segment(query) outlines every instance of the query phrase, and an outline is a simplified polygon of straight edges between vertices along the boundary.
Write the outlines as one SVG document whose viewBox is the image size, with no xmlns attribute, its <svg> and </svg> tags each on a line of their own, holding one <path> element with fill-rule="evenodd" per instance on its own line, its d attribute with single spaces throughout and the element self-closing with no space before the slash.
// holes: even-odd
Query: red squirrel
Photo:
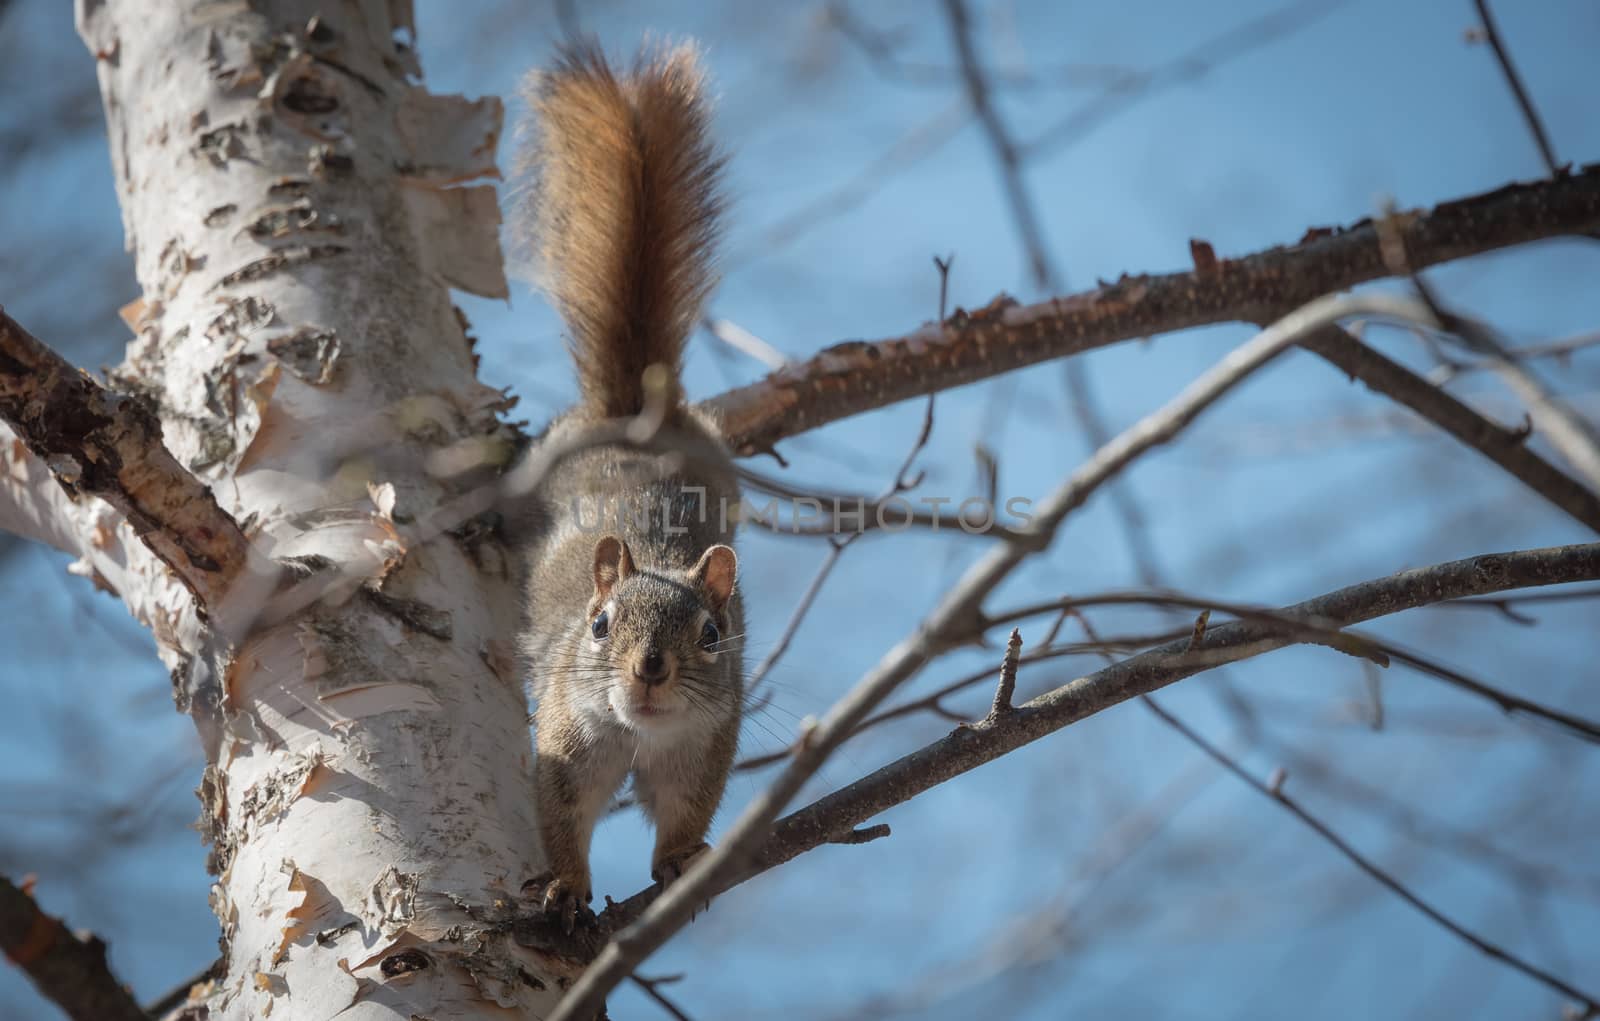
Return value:
<svg viewBox="0 0 1600 1021">
<path fill-rule="evenodd" d="M 741 717 L 743 616 L 733 538 L 738 496 L 737 477 L 715 421 L 685 403 L 679 382 L 684 346 L 715 280 L 711 262 L 719 233 L 721 160 L 710 143 L 703 77 L 692 47 L 647 52 L 625 74 L 612 69 L 595 47 L 566 48 L 552 69 L 530 75 L 528 93 L 537 135 L 526 161 L 534 182 L 528 227 L 541 283 L 565 321 L 582 397 L 554 421 L 535 445 L 564 443 L 598 424 L 640 415 L 652 404 L 665 426 L 703 451 L 693 459 L 621 445 L 591 446 L 555 465 L 532 496 L 535 533 L 527 551 L 527 610 L 521 645 L 535 694 L 536 781 L 542 842 L 548 865 L 541 905 L 572 929 L 578 908 L 592 898 L 588 850 L 595 823 L 630 773 L 639 802 L 657 829 L 651 877 L 670 883 L 701 850 L 732 766 Z"/>
</svg>

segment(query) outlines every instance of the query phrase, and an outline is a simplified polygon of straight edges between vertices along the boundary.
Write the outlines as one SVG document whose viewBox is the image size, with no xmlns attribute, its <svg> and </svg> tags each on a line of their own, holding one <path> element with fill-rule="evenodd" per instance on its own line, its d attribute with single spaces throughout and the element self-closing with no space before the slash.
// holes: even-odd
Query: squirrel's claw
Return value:
<svg viewBox="0 0 1600 1021">
<path fill-rule="evenodd" d="M 577 907 L 576 898 L 568 891 L 563 891 L 557 884 L 546 890 L 543 909 L 547 915 L 555 915 L 560 921 L 564 932 L 570 934 L 575 930 Z"/>
<path fill-rule="evenodd" d="M 701 843 L 663 857 L 652 870 L 652 878 L 662 885 L 663 890 L 681 877 L 696 858 L 709 850 L 709 844 Z M 690 920 L 709 908 L 710 901 L 708 900 L 692 912 Z"/>
<path fill-rule="evenodd" d="M 542 909 L 548 915 L 554 915 L 561 921 L 564 932 L 571 934 L 574 930 L 580 908 L 584 907 L 591 898 L 590 892 L 586 889 L 580 890 L 577 884 L 570 881 L 557 878 L 545 887 Z"/>
<path fill-rule="evenodd" d="M 709 850 L 709 845 L 704 841 L 690 847 L 665 855 L 654 864 L 651 873 L 652 879 L 661 884 L 664 888 L 682 876 L 695 858 Z"/>
<path fill-rule="evenodd" d="M 581 908 L 587 914 L 587 904 L 593 898 L 586 882 L 553 876 L 548 872 L 523 884 L 523 892 L 538 901 L 542 912 L 559 920 L 565 933 L 570 934 L 574 931 Z"/>
</svg>

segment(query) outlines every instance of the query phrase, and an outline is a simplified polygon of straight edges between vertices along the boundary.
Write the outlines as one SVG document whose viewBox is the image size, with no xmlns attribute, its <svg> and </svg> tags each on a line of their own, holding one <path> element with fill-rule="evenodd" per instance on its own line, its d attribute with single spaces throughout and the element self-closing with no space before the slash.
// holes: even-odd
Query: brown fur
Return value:
<svg viewBox="0 0 1600 1021">
<path fill-rule="evenodd" d="M 643 54 L 628 75 L 618 76 L 595 47 L 566 49 L 552 71 L 530 75 L 526 90 L 540 134 L 525 163 L 535 180 L 531 238 L 542 280 L 568 325 L 585 410 L 598 418 L 639 414 L 645 403 L 644 371 L 659 364 L 676 381 L 686 340 L 715 281 L 709 258 L 718 236 L 720 160 L 710 146 L 701 75 L 693 48 L 682 47 Z"/>
<path fill-rule="evenodd" d="M 611 796 L 631 773 L 639 802 L 658 830 L 650 874 L 663 883 L 674 879 L 704 844 L 733 762 L 742 708 L 743 610 L 732 543 L 738 482 L 714 421 L 685 405 L 678 378 L 683 346 L 712 280 L 709 249 L 716 237 L 718 159 L 708 145 L 700 76 L 691 49 L 676 49 L 642 59 L 625 78 L 614 74 L 595 50 L 570 50 L 550 73 L 532 77 L 532 108 L 540 123 L 533 229 L 549 287 L 570 331 L 582 394 L 580 404 L 556 420 L 538 443 L 564 443 L 600 419 L 637 415 L 646 408 L 645 368 L 664 367 L 665 416 L 673 433 L 690 441 L 682 457 L 610 445 L 586 448 L 555 465 L 528 500 L 527 612 L 521 644 L 536 697 L 536 778 L 542 839 L 550 870 L 543 887 L 543 905 L 570 924 L 592 891 L 588 863 L 591 833 Z M 593 625 L 603 611 L 610 624 L 605 639 L 596 639 Z M 713 624 L 721 640 L 707 647 L 705 622 Z M 648 510 L 644 517 L 620 513 L 622 503 Z"/>
</svg>

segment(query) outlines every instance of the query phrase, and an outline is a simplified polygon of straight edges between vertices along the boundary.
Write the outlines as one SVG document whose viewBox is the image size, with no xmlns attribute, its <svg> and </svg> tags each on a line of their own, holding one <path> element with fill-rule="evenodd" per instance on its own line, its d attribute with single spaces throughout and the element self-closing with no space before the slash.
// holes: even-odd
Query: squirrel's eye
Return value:
<svg viewBox="0 0 1600 1021">
<path fill-rule="evenodd" d="M 720 635 L 719 631 L 713 622 L 707 620 L 704 624 L 700 638 L 700 643 L 703 648 L 710 649 L 716 645 L 720 639 Z"/>
<path fill-rule="evenodd" d="M 596 641 L 603 641 L 608 637 L 609 631 L 609 617 L 607 611 L 602 610 L 594 620 L 591 625 L 591 631 L 593 636 Z"/>
</svg>

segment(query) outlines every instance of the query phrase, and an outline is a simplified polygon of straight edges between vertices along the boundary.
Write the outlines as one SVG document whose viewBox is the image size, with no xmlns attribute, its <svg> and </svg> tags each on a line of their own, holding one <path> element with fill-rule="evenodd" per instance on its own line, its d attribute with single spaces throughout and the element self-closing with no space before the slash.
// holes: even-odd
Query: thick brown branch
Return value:
<svg viewBox="0 0 1600 1021">
<path fill-rule="evenodd" d="M 29 892 L 5 878 L 0 876 L 0 951 L 27 974 L 41 993 L 76 1021 L 148 1021 L 145 1014 L 125 987 L 118 982 L 107 967 L 105 943 L 91 935 L 77 935 L 67 930 L 59 920 L 40 911 Z"/>
<path fill-rule="evenodd" d="M 1345 229 L 1310 231 L 1302 242 L 1239 258 L 1208 261 L 1188 272 L 1128 277 L 1085 293 L 1021 307 L 1002 300 L 971 314 L 959 311 L 941 326 L 932 324 L 907 336 L 874 342 L 848 341 L 705 403 L 722 418 L 729 443 L 746 454 L 768 449 L 782 439 L 904 399 L 949 388 L 1048 360 L 1130 339 L 1223 322 L 1269 320 L 1316 297 L 1389 276 L 1372 222 L 1365 219 Z M 1412 270 L 1524 243 L 1600 229 L 1600 165 L 1533 184 L 1514 185 L 1397 217 Z"/>
<path fill-rule="evenodd" d="M 1238 621 L 1207 628 L 1202 649 L 1191 650 L 1188 635 L 1063 685 L 995 719 L 956 728 L 945 737 L 911 753 L 777 821 L 752 866 L 723 885 L 728 888 L 830 841 L 891 807 L 1084 718 L 1206 670 L 1297 643 L 1302 639 L 1270 623 Z M 1296 617 L 1345 626 L 1446 600 L 1521 588 L 1600 579 L 1600 543 L 1484 555 L 1418 569 L 1353 585 L 1276 611 L 1275 616 Z M 653 887 L 607 908 L 600 920 L 615 931 L 640 915 L 658 893 Z"/>
<path fill-rule="evenodd" d="M 163 444 L 160 423 L 150 409 L 131 396 L 109 391 L 56 354 L 0 310 L 0 414 L 70 493 L 98 496 L 122 513 L 147 545 L 207 607 L 215 604 L 230 581 L 248 564 L 249 543 L 235 521 L 217 504 L 209 489 L 179 464 Z"/>
</svg>

